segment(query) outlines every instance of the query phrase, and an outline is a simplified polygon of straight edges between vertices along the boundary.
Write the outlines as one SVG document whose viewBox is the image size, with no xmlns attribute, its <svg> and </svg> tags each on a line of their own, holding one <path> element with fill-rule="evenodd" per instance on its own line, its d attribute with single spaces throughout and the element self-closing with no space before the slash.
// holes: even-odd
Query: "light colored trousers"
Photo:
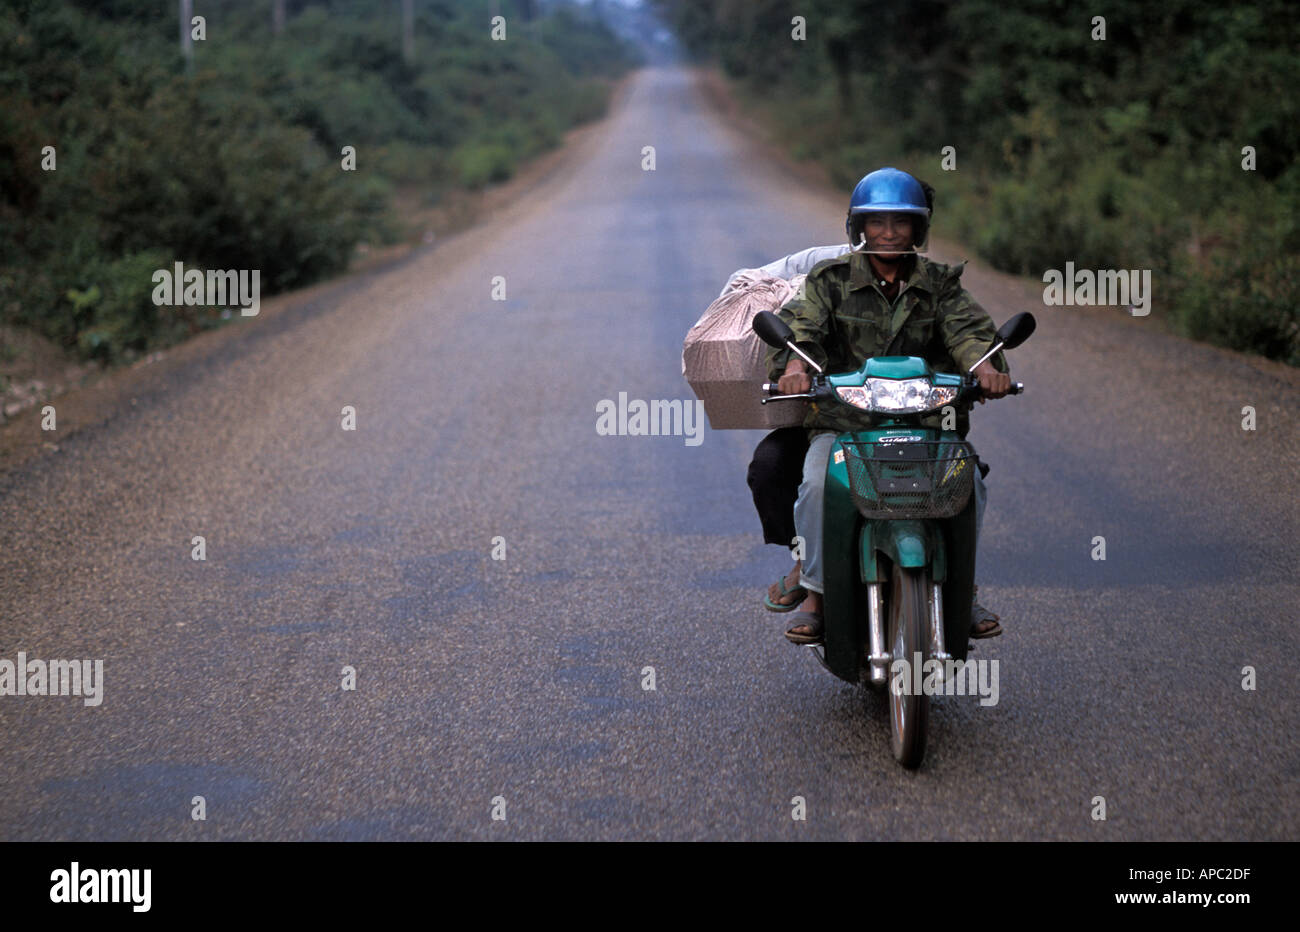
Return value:
<svg viewBox="0 0 1300 932">
<path fill-rule="evenodd" d="M 824 592 L 822 541 L 824 511 L 823 507 L 825 476 L 831 449 L 837 435 L 833 432 L 821 432 L 813 435 L 804 463 L 802 480 L 794 509 L 795 529 L 804 542 L 804 556 L 798 585 L 819 594 Z M 974 480 L 974 493 L 976 504 L 976 548 L 981 527 L 986 498 L 986 491 L 980 471 L 976 469 Z"/>
</svg>

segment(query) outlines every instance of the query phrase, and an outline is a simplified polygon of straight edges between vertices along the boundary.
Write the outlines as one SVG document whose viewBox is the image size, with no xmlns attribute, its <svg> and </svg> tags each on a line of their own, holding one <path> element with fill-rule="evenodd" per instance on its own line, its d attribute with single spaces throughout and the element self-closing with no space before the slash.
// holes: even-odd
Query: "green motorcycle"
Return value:
<svg viewBox="0 0 1300 932">
<path fill-rule="evenodd" d="M 764 385 L 764 401 L 808 400 L 821 407 L 848 405 L 865 428 L 837 435 L 828 461 L 824 493 L 823 572 L 823 645 L 813 650 L 829 672 L 850 683 L 866 682 L 877 691 L 888 686 L 892 753 L 904 767 L 918 768 L 925 754 L 930 695 L 939 685 L 961 679 L 968 652 L 976 550 L 975 450 L 954 431 L 922 424 L 938 416 L 955 425 L 955 413 L 973 405 L 982 394 L 973 368 L 1000 350 L 1018 347 L 1031 336 L 1037 323 L 1030 313 L 1016 314 L 998 330 L 995 344 L 966 374 L 935 372 L 923 357 L 870 357 L 857 371 L 830 375 L 794 345 L 791 329 L 772 312 L 760 312 L 752 322 L 755 331 L 768 346 L 789 347 L 813 369 L 812 388 L 807 394 L 779 395 L 774 384 Z M 1010 393 L 1021 394 L 1024 385 L 1014 382 Z"/>
</svg>

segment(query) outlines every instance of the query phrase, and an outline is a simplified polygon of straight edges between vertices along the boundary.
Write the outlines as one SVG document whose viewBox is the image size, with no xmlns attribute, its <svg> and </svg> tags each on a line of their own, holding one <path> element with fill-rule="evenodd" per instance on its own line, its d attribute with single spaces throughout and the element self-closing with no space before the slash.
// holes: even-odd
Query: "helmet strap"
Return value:
<svg viewBox="0 0 1300 932">
<path fill-rule="evenodd" d="M 884 255 L 904 257 L 909 254 L 916 255 L 920 255 L 922 251 L 918 249 L 914 246 L 907 250 L 897 251 L 876 250 L 868 249 L 865 232 L 859 233 L 860 243 L 856 245 L 850 244 L 850 251 L 854 253 L 869 255 Z"/>
</svg>

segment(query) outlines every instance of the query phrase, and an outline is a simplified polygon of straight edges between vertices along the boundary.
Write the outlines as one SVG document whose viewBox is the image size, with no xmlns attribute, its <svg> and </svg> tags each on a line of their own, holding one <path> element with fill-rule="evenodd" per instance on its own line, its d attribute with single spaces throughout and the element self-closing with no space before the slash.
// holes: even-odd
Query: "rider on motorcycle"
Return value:
<svg viewBox="0 0 1300 932">
<path fill-rule="evenodd" d="M 910 174 L 887 166 L 865 176 L 853 190 L 846 226 L 854 250 L 817 264 L 808 275 L 802 294 L 789 301 L 778 314 L 794 331 L 796 345 L 830 373 L 851 371 L 873 356 L 903 355 L 924 357 L 937 371 L 964 372 L 994 344 L 996 329 L 991 318 L 960 285 L 962 266 L 950 267 L 916 255 L 927 238 L 931 212 L 927 188 Z M 803 541 L 804 557 L 797 587 L 782 587 L 781 597 L 806 589 L 806 599 L 786 636 L 795 643 L 819 643 L 822 635 L 822 496 L 827 462 L 836 433 L 861 427 L 847 411 L 819 410 L 814 404 L 804 423 L 811 435 L 794 512 L 795 529 Z M 784 395 L 808 392 L 811 376 L 803 360 L 784 348 L 768 350 L 769 370 Z M 985 398 L 999 398 L 1011 388 L 1006 360 L 1000 352 L 974 369 Z M 991 625 L 971 631 L 973 637 L 992 636 L 1001 632 L 995 619 Z M 955 424 L 963 438 L 970 425 L 962 413 Z M 984 491 L 981 475 L 975 481 L 977 503 L 982 506 Z"/>
</svg>

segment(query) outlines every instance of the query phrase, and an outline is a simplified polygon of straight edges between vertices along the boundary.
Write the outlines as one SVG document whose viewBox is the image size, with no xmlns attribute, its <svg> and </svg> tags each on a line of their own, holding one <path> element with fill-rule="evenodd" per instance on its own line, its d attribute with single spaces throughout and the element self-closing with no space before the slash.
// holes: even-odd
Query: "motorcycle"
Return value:
<svg viewBox="0 0 1300 932">
<path fill-rule="evenodd" d="M 923 357 L 873 356 L 852 373 L 828 374 L 796 346 L 788 324 L 766 310 L 755 316 L 752 329 L 771 347 L 788 347 L 814 370 L 810 392 L 781 396 L 775 384 L 765 383 L 763 403 L 805 399 L 819 406 L 848 406 L 865 428 L 837 435 L 827 463 L 823 510 L 823 645 L 811 645 L 819 661 L 834 675 L 852 684 L 865 681 L 877 692 L 888 686 L 892 754 L 903 767 L 918 768 L 925 754 L 931 689 L 919 688 L 922 670 L 933 685 L 960 675 L 968 654 L 974 579 L 976 534 L 974 474 L 979 465 L 974 449 L 954 430 L 945 429 L 956 411 L 969 409 L 982 395 L 973 369 L 999 351 L 1024 344 L 1037 326 L 1032 314 L 1018 313 L 1000 327 L 993 347 L 964 374 L 936 372 Z M 924 425 L 922 420 L 948 414 L 941 428 Z M 1016 382 L 1009 393 L 1023 393 L 1023 383 Z"/>
</svg>

